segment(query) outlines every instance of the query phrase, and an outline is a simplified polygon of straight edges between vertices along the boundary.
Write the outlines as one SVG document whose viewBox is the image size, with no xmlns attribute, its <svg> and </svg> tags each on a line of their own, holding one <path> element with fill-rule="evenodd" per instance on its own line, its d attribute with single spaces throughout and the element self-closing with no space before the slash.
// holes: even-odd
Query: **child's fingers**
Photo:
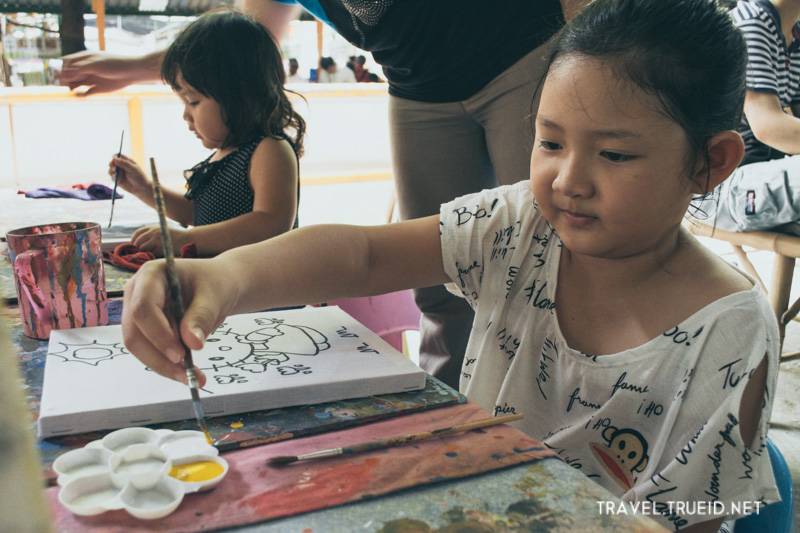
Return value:
<svg viewBox="0 0 800 533">
<path fill-rule="evenodd" d="M 120 180 L 120 184 L 124 185 L 126 178 L 126 170 L 123 166 L 122 162 L 115 154 L 112 158 L 109 164 L 109 168 L 108 173 L 112 181 Z"/>
<path fill-rule="evenodd" d="M 133 171 L 137 170 L 138 166 L 136 162 L 129 158 L 123 155 L 124 156 L 115 156 L 112 160 L 112 164 L 119 167 L 121 171 Z"/>
<path fill-rule="evenodd" d="M 145 235 L 147 234 L 142 231 L 146 228 L 138 228 L 134 233 L 131 238 L 131 243 L 136 246 L 139 250 L 144 251 L 149 251 L 143 248 L 146 242 Z"/>
<path fill-rule="evenodd" d="M 142 238 L 142 236 L 148 232 L 151 227 L 149 226 L 144 226 L 146 227 L 141 227 L 135 230 L 131 238 L 131 242 L 135 244 L 135 240 Z"/>
<path fill-rule="evenodd" d="M 162 255 L 161 238 L 160 228 L 152 226 L 137 229 L 132 236 L 131 241 L 139 250 L 146 252 L 151 252 L 157 255 Z"/>
<path fill-rule="evenodd" d="M 109 175 L 113 178 L 117 169 L 119 165 L 119 159 L 117 155 L 118 154 L 113 154 L 111 159 L 109 163 Z"/>
<path fill-rule="evenodd" d="M 215 331 L 224 320 L 225 316 L 220 316 L 219 310 L 219 306 L 214 305 L 215 301 L 201 294 L 193 294 L 192 302 L 185 311 L 184 318 L 181 324 L 181 335 L 185 342 L 187 347 L 193 350 L 201 350 L 205 344 L 205 340 L 211 332 Z"/>
<path fill-rule="evenodd" d="M 197 259 L 179 260 L 175 262 L 180 272 L 181 287 L 185 308 L 184 318 L 181 324 L 181 335 L 188 348 L 195 350 L 199 350 L 203 348 L 206 338 L 222 324 L 230 313 L 232 303 L 227 301 L 226 296 L 231 295 L 233 291 L 223 286 L 226 277 L 224 268 L 220 269 L 213 261 Z"/>
<path fill-rule="evenodd" d="M 126 347 L 147 366 L 161 375 L 185 382 L 185 372 L 181 364 L 185 353 L 183 346 L 164 309 L 169 308 L 167 282 L 163 261 L 145 263 L 125 286 L 122 319 L 123 336 Z"/>
<path fill-rule="evenodd" d="M 114 158 L 120 162 L 120 163 L 129 165 L 136 164 L 134 160 L 130 157 L 124 154 L 114 154 Z"/>
<path fill-rule="evenodd" d="M 160 375 L 188 385 L 188 380 L 185 369 L 183 365 L 174 363 L 165 356 L 160 353 L 158 346 L 153 344 L 141 331 L 134 328 L 129 330 L 124 336 L 126 345 L 131 352 L 145 365 L 150 369 Z"/>
<path fill-rule="evenodd" d="M 133 163 L 133 160 L 126 155 L 117 153 L 113 153 L 110 161 L 110 165 L 122 165 L 128 163 Z"/>
<path fill-rule="evenodd" d="M 109 166 L 115 169 L 119 167 L 120 171 L 137 172 L 140 168 L 138 164 L 132 159 L 124 155 L 120 155 L 114 154 L 112 158 Z"/>
</svg>

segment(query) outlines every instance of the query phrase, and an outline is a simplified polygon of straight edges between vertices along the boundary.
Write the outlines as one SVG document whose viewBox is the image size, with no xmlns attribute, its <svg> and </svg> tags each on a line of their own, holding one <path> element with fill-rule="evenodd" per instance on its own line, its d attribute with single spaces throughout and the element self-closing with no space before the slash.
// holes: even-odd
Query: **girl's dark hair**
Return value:
<svg viewBox="0 0 800 533">
<path fill-rule="evenodd" d="M 701 156 L 708 160 L 707 144 L 710 137 L 724 130 L 737 130 L 741 120 L 745 95 L 746 43 L 740 32 L 733 24 L 727 11 L 719 7 L 715 0 L 593 0 L 558 34 L 550 59 L 550 66 L 561 56 L 575 54 L 606 59 L 620 79 L 629 79 L 645 91 L 656 96 L 661 104 L 663 113 L 683 128 L 694 151 L 692 160 L 687 162 L 693 168 Z"/>
<path fill-rule="evenodd" d="M 222 147 L 239 146 L 261 135 L 282 140 L 287 130 L 294 130 L 294 135 L 290 137 L 298 154 L 302 155 L 302 143 L 306 128 L 304 119 L 295 112 L 284 89 L 285 75 L 279 47 L 267 30 L 251 18 L 232 8 L 217 8 L 202 15 L 182 30 L 168 49 L 162 63 L 161 72 L 163 80 L 171 86 L 176 87 L 179 75 L 191 86 L 205 96 L 213 98 L 220 106 L 229 134 Z"/>
</svg>

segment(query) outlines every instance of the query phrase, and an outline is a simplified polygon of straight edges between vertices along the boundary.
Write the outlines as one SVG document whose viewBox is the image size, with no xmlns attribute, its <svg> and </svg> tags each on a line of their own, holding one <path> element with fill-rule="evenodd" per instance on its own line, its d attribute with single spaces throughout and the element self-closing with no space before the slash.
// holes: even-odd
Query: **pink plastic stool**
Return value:
<svg viewBox="0 0 800 533">
<path fill-rule="evenodd" d="M 334 305 L 339 307 L 376 334 L 397 350 L 403 353 L 403 332 L 410 330 L 419 330 L 421 312 L 416 305 L 411 289 L 381 295 L 331 301 L 326 305 Z"/>
</svg>

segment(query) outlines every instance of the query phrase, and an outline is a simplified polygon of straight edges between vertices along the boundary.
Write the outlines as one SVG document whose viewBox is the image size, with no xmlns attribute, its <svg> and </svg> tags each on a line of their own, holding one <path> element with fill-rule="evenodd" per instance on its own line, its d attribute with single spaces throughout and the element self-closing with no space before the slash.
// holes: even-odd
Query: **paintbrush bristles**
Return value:
<svg viewBox="0 0 800 533">
<path fill-rule="evenodd" d="M 269 459 L 268 464 L 272 466 L 280 466 L 292 463 L 298 461 L 298 456 L 278 456 Z"/>
<path fill-rule="evenodd" d="M 317 451 L 295 456 L 278 456 L 268 460 L 268 465 L 279 466 L 292 463 L 301 460 L 357 453 L 364 451 L 389 448 L 468 431 L 488 427 L 518 420 L 523 418 L 522 413 L 500 417 L 496 417 L 418 433 L 381 439 L 343 447 Z"/>
</svg>

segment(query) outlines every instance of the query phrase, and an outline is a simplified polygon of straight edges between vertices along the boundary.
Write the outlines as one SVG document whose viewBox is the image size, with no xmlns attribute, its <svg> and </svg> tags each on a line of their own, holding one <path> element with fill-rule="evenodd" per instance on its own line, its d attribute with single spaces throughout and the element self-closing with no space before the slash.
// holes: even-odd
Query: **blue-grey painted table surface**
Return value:
<svg viewBox="0 0 800 533">
<path fill-rule="evenodd" d="M 584 532 L 607 531 L 663 532 L 667 530 L 648 517 L 637 515 L 600 513 L 601 502 L 615 502 L 614 508 L 618 508 L 620 500 L 573 468 L 555 457 L 458 480 L 419 487 L 373 499 L 268 522 L 226 530 L 253 533 L 426 533 L 545 532 Z"/>
</svg>

